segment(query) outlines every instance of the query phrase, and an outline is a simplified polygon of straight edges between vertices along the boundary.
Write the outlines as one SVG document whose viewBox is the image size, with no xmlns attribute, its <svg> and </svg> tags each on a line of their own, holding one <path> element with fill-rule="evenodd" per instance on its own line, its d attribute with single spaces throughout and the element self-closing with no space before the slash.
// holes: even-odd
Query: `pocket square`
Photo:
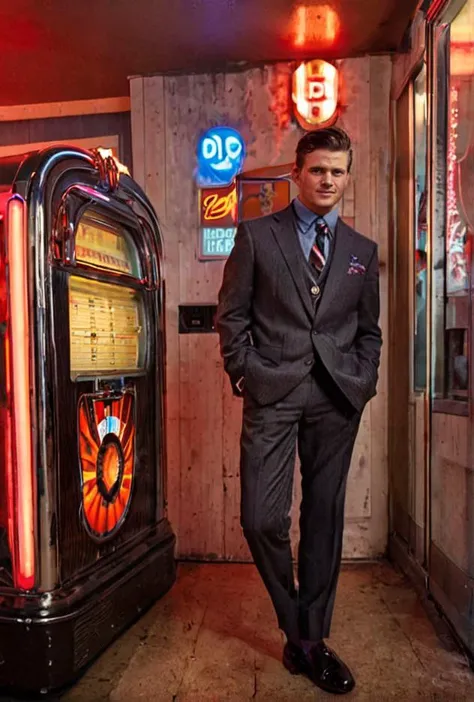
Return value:
<svg viewBox="0 0 474 702">
<path fill-rule="evenodd" d="M 365 274 L 366 270 L 365 266 L 361 263 L 359 261 L 357 256 L 351 255 L 350 257 L 349 266 L 347 272 L 348 275 L 361 275 Z"/>
</svg>

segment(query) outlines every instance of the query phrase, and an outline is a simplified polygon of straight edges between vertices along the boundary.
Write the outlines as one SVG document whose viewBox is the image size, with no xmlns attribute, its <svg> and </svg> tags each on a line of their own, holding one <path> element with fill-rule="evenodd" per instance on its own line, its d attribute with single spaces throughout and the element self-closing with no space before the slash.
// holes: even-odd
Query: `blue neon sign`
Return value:
<svg viewBox="0 0 474 702">
<path fill-rule="evenodd" d="M 245 144 L 240 134 L 235 130 L 229 127 L 213 127 L 205 132 L 199 141 L 197 154 L 198 166 L 196 179 L 198 186 L 203 187 L 211 186 L 215 187 L 230 185 L 237 174 L 241 171 L 245 157 Z"/>
</svg>

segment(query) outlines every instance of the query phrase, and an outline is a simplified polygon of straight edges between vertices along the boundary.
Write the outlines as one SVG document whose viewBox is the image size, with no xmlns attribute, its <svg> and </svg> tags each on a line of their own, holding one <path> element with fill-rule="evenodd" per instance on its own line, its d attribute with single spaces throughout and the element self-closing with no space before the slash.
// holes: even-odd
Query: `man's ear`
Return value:
<svg viewBox="0 0 474 702">
<path fill-rule="evenodd" d="M 291 176 L 292 180 L 296 183 L 298 183 L 298 181 L 300 173 L 300 169 L 294 164 L 291 171 Z"/>
</svg>

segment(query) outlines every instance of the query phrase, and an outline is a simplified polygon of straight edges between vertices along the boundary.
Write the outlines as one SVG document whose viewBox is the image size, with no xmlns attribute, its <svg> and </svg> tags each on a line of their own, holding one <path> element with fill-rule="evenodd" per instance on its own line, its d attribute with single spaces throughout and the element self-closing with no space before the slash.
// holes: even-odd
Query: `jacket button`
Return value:
<svg viewBox="0 0 474 702">
<path fill-rule="evenodd" d="M 316 285 L 311 288 L 311 294 L 315 296 L 319 295 L 320 291 L 320 287 Z"/>
<path fill-rule="evenodd" d="M 306 360 L 305 363 L 306 366 L 308 366 L 312 365 L 313 361 L 311 360 Z"/>
</svg>

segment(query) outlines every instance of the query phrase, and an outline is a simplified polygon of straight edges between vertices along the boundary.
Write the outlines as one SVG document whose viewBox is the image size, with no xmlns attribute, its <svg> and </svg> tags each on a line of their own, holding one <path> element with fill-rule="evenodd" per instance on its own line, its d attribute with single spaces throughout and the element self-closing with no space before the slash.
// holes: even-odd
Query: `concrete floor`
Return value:
<svg viewBox="0 0 474 702">
<path fill-rule="evenodd" d="M 254 700 L 261 702 L 304 702 L 332 699 L 303 678 L 291 676 L 280 664 L 283 637 L 276 626 L 273 610 L 254 567 L 250 565 L 206 564 L 185 564 L 180 566 L 177 584 L 141 620 L 108 649 L 73 688 L 61 696 L 61 702 L 239 702 Z M 464 657 L 457 652 L 449 636 L 438 637 L 415 593 L 403 576 L 386 563 L 345 567 L 340 578 L 331 644 L 353 669 L 358 687 L 346 698 L 360 702 L 416 701 L 449 702 L 474 702 L 474 677 Z"/>
<path fill-rule="evenodd" d="M 335 698 L 317 689 L 305 678 L 291 676 L 280 663 L 283 642 L 268 598 L 254 567 L 250 565 L 220 564 L 184 564 L 179 567 L 178 581 L 169 593 L 111 646 L 88 670 L 75 686 L 53 701 L 71 702 L 315 702 Z M 465 658 L 457 651 L 444 626 L 438 621 L 439 637 L 411 587 L 403 576 L 386 563 L 345 567 L 341 575 L 330 643 L 352 668 L 357 680 L 356 689 L 346 698 L 359 702 L 417 701 L 446 702 L 474 702 L 474 677 Z M 0 697 L 0 702 L 11 701 Z"/>
</svg>

